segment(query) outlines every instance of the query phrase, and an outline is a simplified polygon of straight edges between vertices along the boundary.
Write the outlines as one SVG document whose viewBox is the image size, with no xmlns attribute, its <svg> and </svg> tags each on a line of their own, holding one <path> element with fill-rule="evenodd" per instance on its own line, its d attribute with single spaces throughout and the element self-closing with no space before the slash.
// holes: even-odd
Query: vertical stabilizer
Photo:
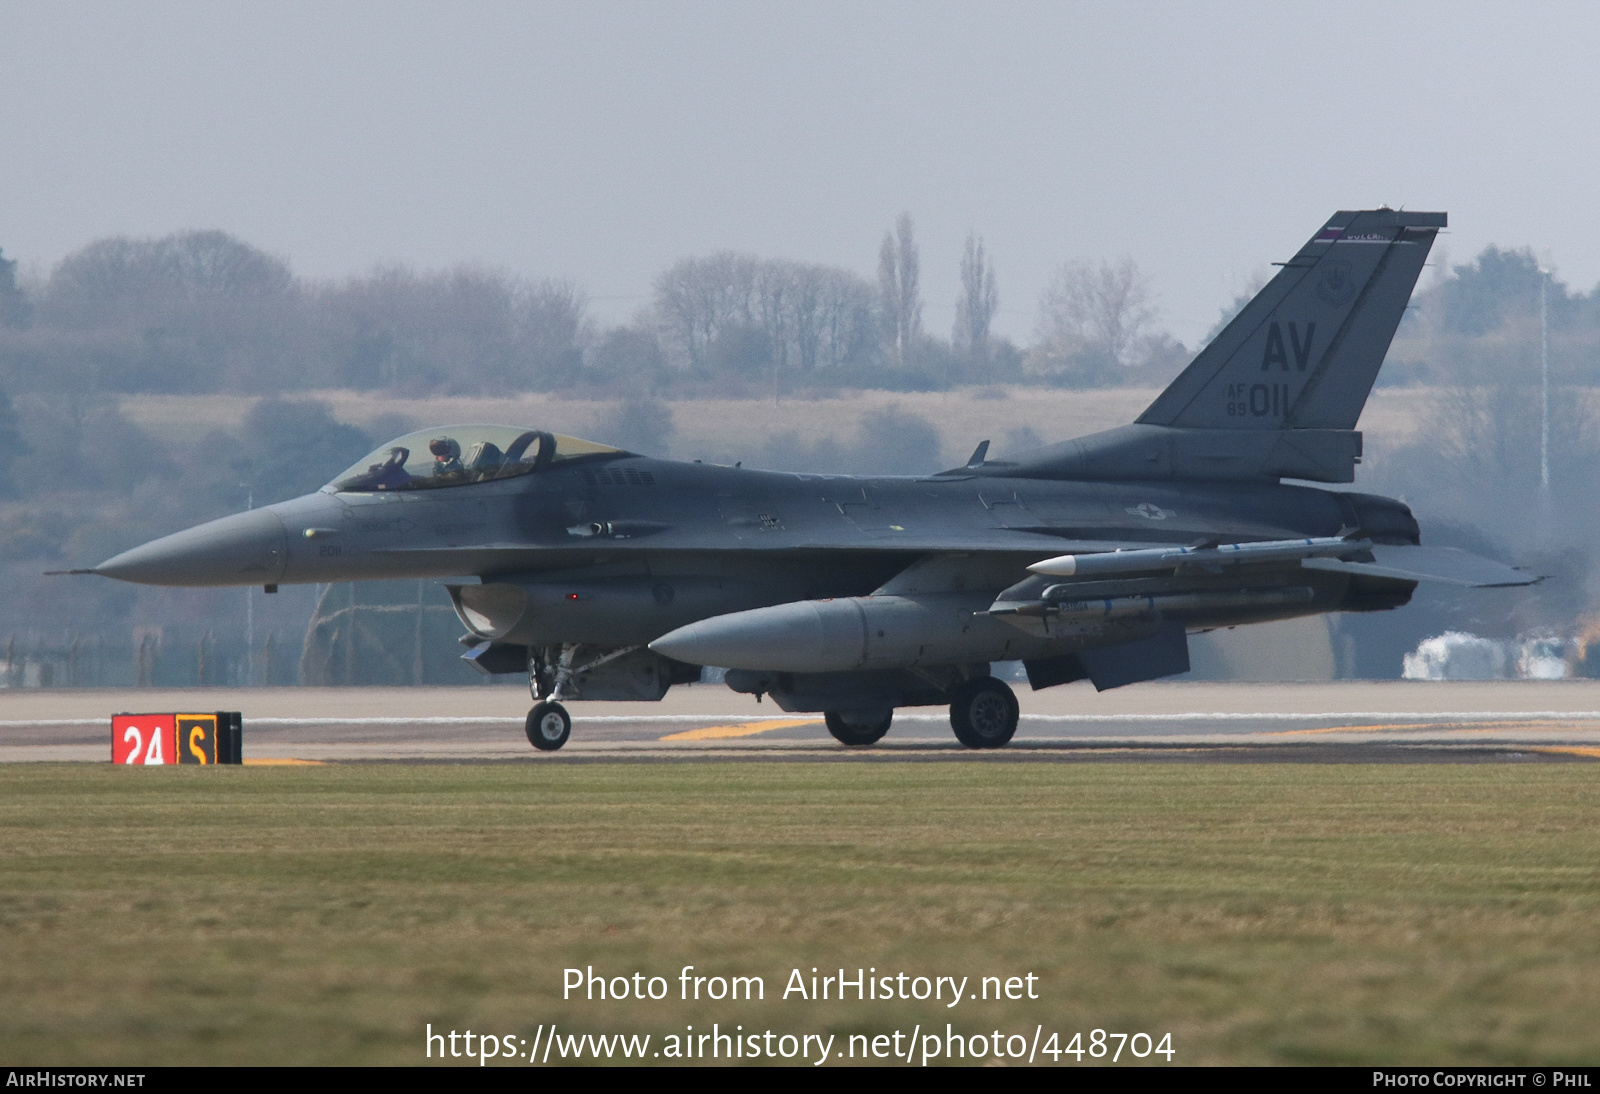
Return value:
<svg viewBox="0 0 1600 1094">
<path fill-rule="evenodd" d="M 1133 424 L 1036 449 L 1009 460 L 969 465 L 958 473 L 1107 481 L 1277 481 L 1287 478 L 1326 482 L 1353 482 L 1363 442 L 1355 427 L 1438 230 L 1446 225 L 1446 214 L 1380 209 L 1337 213 L 1242 310 Z"/>
<path fill-rule="evenodd" d="M 1328 221 L 1137 420 L 1139 424 L 1198 429 L 1255 430 L 1302 429 L 1353 430 L 1437 233 L 1447 222 L 1446 213 L 1377 210 L 1340 212 Z"/>
</svg>

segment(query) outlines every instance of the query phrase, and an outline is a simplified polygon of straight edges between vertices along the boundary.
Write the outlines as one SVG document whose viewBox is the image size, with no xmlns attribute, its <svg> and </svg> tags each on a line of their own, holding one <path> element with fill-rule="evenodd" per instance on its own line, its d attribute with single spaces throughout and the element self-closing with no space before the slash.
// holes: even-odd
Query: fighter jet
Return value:
<svg viewBox="0 0 1600 1094">
<path fill-rule="evenodd" d="M 526 719 L 527 738 L 538 750 L 560 749 L 573 729 L 567 701 L 661 699 L 672 685 L 701 679 L 703 665 L 724 668 L 727 686 L 797 712 L 821 712 L 832 735 L 848 747 L 878 742 L 900 707 L 947 705 L 955 738 L 972 749 L 1005 746 L 1018 727 L 1019 701 L 990 664 L 1021 660 L 1033 690 L 1086 679 L 1099 691 L 1187 672 L 1190 633 L 1319 613 L 1390 610 L 1406 604 L 1420 580 L 1486 587 L 1532 583 L 1523 572 L 1450 549 L 1422 546 L 1414 515 L 1397 500 L 1306 484 L 1352 482 L 1363 447 L 1357 421 L 1445 214 L 1378 209 L 1334 214 L 1133 424 L 992 461 L 984 440 L 964 466 L 920 477 L 862 477 L 792 473 L 656 459 L 532 427 L 463 424 L 421 430 L 388 443 L 311 495 L 213 521 L 127 551 L 85 572 L 157 586 L 228 586 L 407 578 L 447 580 L 471 664 L 491 675 L 528 673 L 534 704 Z"/>
</svg>

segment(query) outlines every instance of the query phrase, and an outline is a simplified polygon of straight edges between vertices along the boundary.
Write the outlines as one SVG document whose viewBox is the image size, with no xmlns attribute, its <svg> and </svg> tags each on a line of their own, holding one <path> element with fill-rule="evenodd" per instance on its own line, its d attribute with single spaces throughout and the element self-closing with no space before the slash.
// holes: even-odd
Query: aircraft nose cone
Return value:
<svg viewBox="0 0 1600 1094">
<path fill-rule="evenodd" d="M 146 543 L 116 556 L 93 568 L 96 574 L 136 583 L 175 586 L 212 586 L 273 584 L 282 576 L 287 552 L 287 533 L 279 517 L 268 509 L 259 509 L 226 517 Z"/>
</svg>

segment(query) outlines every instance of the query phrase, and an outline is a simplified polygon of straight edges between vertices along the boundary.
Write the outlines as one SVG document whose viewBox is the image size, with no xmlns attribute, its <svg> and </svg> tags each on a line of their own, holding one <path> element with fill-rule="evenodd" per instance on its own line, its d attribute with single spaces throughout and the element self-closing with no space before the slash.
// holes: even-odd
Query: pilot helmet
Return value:
<svg viewBox="0 0 1600 1094">
<path fill-rule="evenodd" d="M 456 440 L 447 437 L 432 440 L 429 444 L 429 450 L 437 458 L 441 460 L 459 459 L 461 452 L 460 445 Z"/>
</svg>

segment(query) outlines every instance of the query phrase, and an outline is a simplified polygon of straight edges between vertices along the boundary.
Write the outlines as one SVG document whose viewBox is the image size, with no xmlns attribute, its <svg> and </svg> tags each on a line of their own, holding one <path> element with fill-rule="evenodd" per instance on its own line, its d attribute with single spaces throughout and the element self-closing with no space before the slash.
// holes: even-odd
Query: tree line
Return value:
<svg viewBox="0 0 1600 1094">
<path fill-rule="evenodd" d="M 1193 354 L 1160 325 L 1152 284 L 1133 261 L 1063 263 L 1042 292 L 1031 342 L 1020 346 L 991 329 L 1000 301 L 994 262 L 980 237 L 969 235 L 960 263 L 960 287 L 949 337 L 924 325 L 920 250 L 913 221 L 903 214 L 882 238 L 876 280 L 841 267 L 732 252 L 684 258 L 655 276 L 650 306 L 630 323 L 605 326 L 590 315 L 586 294 L 576 282 L 471 266 L 429 272 L 391 265 L 338 281 L 298 278 L 285 262 L 223 231 L 182 232 L 156 239 L 103 238 L 68 256 L 35 283 L 18 282 L 15 262 L 0 256 L 0 388 L 9 393 L 67 385 L 84 394 L 276 393 L 341 387 L 408 395 L 566 389 L 581 394 L 750 394 L 824 388 L 936 390 L 967 384 L 1019 383 L 1074 387 L 1165 384 Z M 1566 383 L 1600 383 L 1600 292 L 1578 292 L 1542 269 L 1531 251 L 1489 247 L 1470 262 L 1452 267 L 1416 295 L 1380 383 L 1517 382 L 1543 333 L 1554 375 Z M 1248 291 L 1222 311 L 1216 330 L 1250 297 Z"/>
<path fill-rule="evenodd" d="M 920 250 L 913 221 L 903 214 L 883 238 L 876 282 L 842 267 L 729 252 L 685 258 L 655 276 L 650 307 L 629 323 L 608 326 L 593 320 L 583 288 L 567 278 L 533 278 L 474 265 L 430 272 L 388 265 L 351 278 L 321 281 L 296 276 L 287 263 L 223 231 L 189 231 L 154 239 L 103 238 L 66 257 L 35 283 L 18 282 L 15 263 L 0 256 L 0 388 L 12 393 L 65 382 L 86 393 L 270 393 L 336 388 L 415 394 L 547 390 L 672 394 L 829 388 L 936 390 L 960 384 L 1005 382 L 1085 386 L 1163 379 L 1184 362 L 1186 350 L 1158 328 L 1149 284 L 1133 263 L 1065 265 L 1043 298 L 1035 343 L 1020 347 L 991 330 L 1000 299 L 993 260 L 980 237 L 969 236 L 961 262 L 956 320 L 948 337 L 924 326 Z"/>
</svg>

